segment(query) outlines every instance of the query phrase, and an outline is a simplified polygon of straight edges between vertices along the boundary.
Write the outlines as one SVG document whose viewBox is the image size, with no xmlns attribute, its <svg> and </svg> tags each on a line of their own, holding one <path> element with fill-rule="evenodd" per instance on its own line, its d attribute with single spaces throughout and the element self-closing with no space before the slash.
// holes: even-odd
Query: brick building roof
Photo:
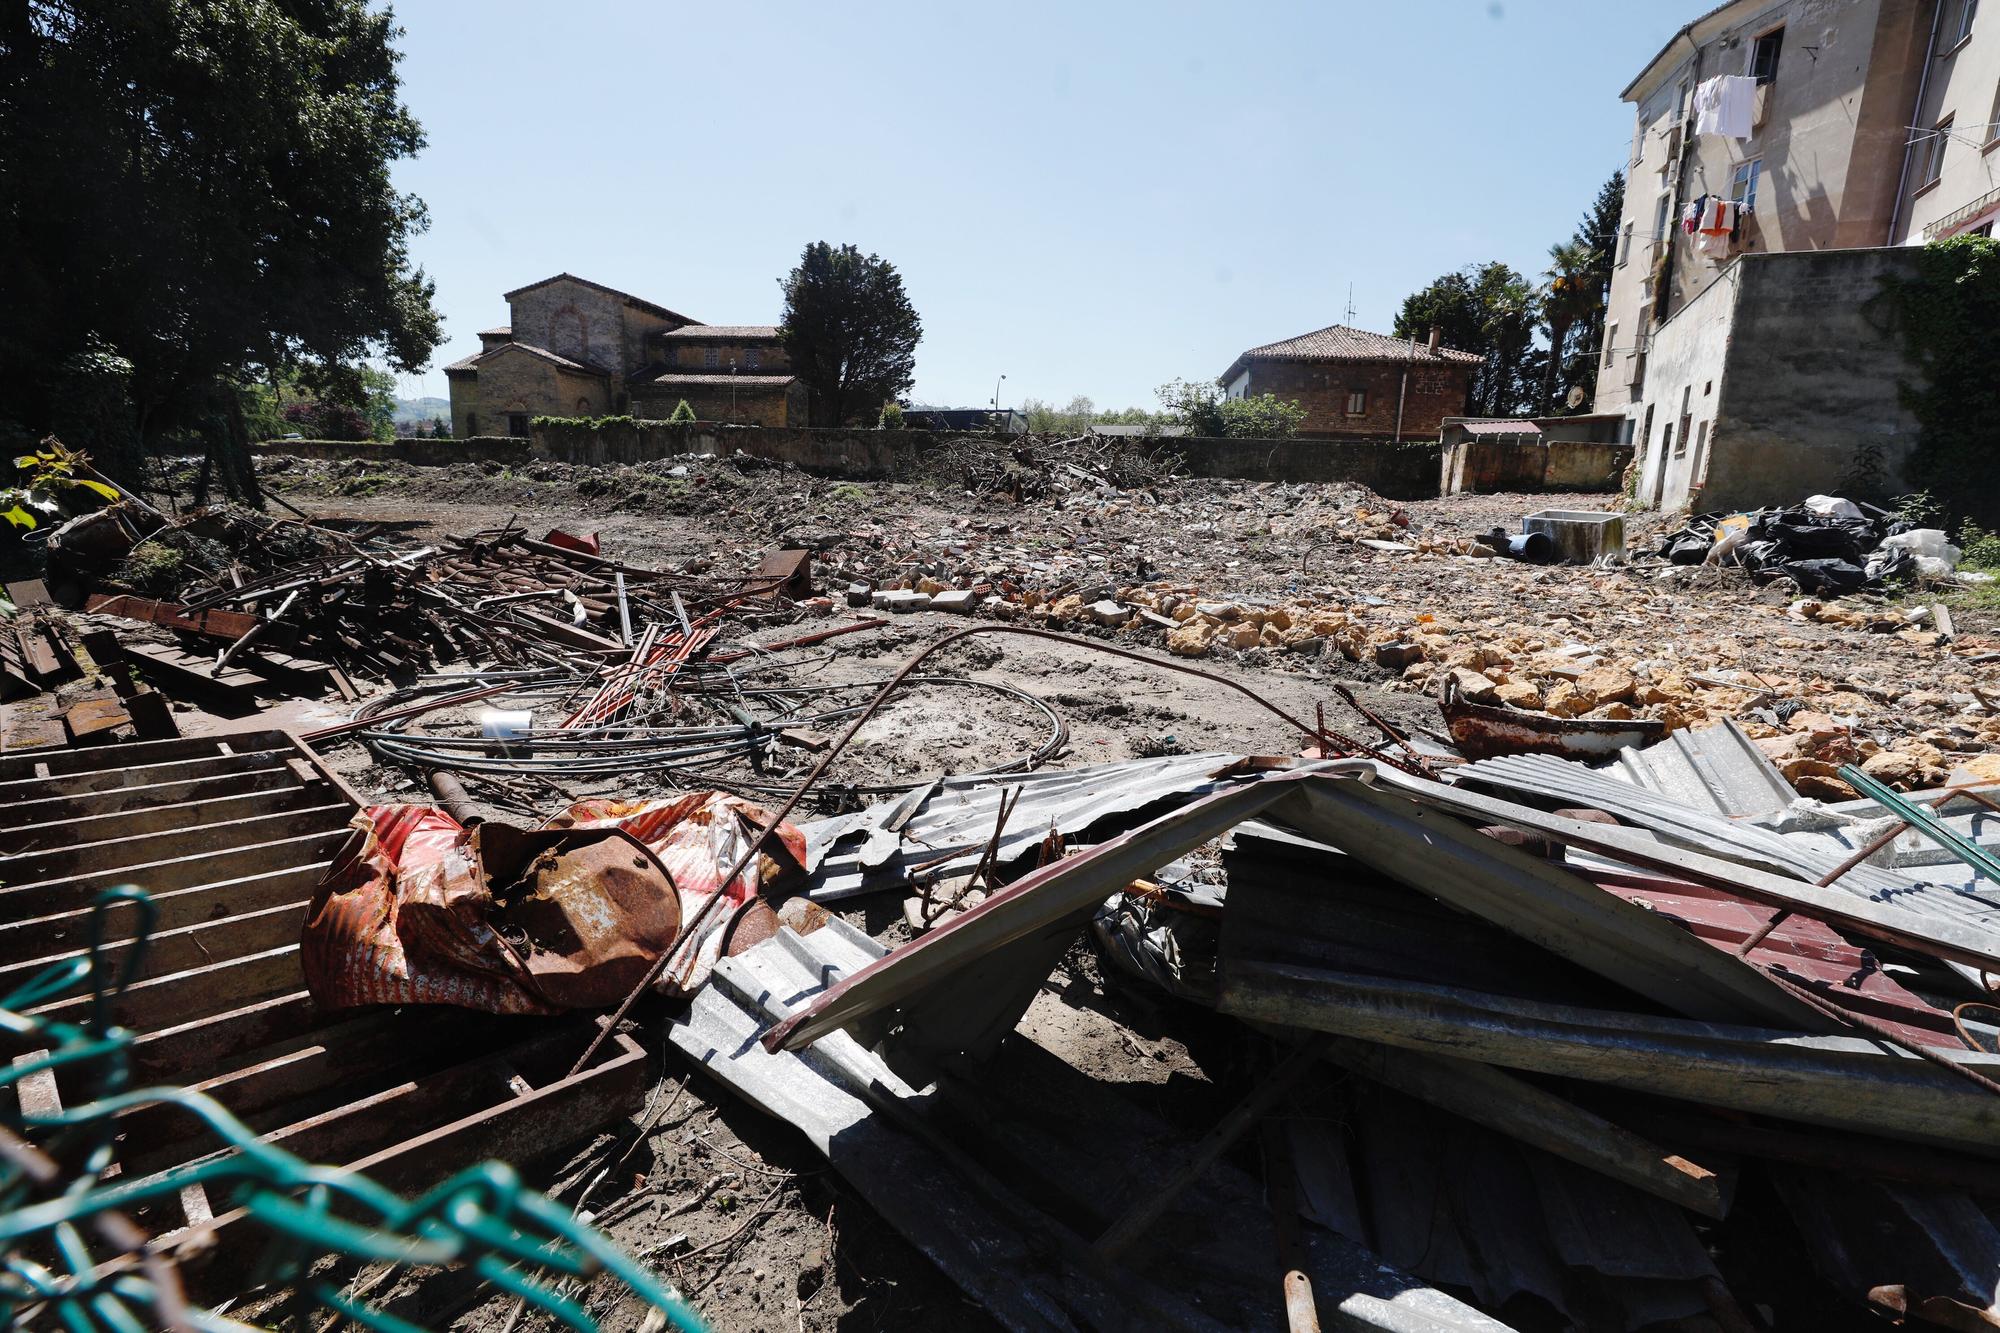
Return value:
<svg viewBox="0 0 2000 1333">
<path fill-rule="evenodd" d="M 1484 362 L 1483 356 L 1444 347 L 1433 357 L 1424 339 L 1417 339 L 1413 346 L 1410 340 L 1335 325 L 1292 338 L 1249 349 L 1237 358 L 1238 362 L 1253 360 L 1278 360 L 1328 362 L 1432 360 L 1476 364 Z"/>
<path fill-rule="evenodd" d="M 570 359 L 538 346 L 519 342 L 510 342 L 469 356 L 443 367 L 446 372 L 475 370 L 485 361 L 515 352 L 525 353 L 546 361 L 562 369 L 598 377 L 608 377 L 612 372 L 602 367 Z"/>
<path fill-rule="evenodd" d="M 652 384 L 670 387 L 684 386 L 693 387 L 727 386 L 733 383 L 741 388 L 765 388 L 786 386 L 798 377 L 790 375 L 723 374 L 680 374 L 670 373 L 657 376 L 648 382 Z"/>
<path fill-rule="evenodd" d="M 779 335 L 779 326 L 736 325 L 725 326 L 693 324 L 661 332 L 655 336 L 665 339 L 702 340 L 707 339 L 761 339 L 776 340 Z"/>
<path fill-rule="evenodd" d="M 606 285 L 564 272 L 503 293 L 503 298 L 510 301 L 522 293 L 560 281 L 569 281 L 618 298 L 633 306 L 681 323 L 693 323 L 691 319 L 667 308 Z"/>
</svg>

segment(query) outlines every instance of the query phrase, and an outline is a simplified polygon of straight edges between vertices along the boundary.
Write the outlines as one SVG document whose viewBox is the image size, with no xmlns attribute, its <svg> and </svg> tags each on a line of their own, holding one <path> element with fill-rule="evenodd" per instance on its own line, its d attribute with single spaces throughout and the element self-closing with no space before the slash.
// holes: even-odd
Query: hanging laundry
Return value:
<svg viewBox="0 0 2000 1333">
<path fill-rule="evenodd" d="M 1712 135 L 1742 140 L 1750 138 L 1754 132 L 1752 123 L 1757 82 L 1754 78 L 1738 75 L 1714 77 L 1699 85 L 1694 96 L 1696 135 Z"/>
<path fill-rule="evenodd" d="M 1696 250 L 1718 264 L 1729 258 L 1732 236 L 1738 224 L 1738 205 L 1732 201 L 1710 196 L 1705 198 L 1700 222 L 1695 239 Z"/>
<path fill-rule="evenodd" d="M 1682 229 L 1691 236 L 1698 231 L 1703 209 L 1710 197 L 1704 194 L 1689 203 L 1683 213 L 1682 220 Z"/>
</svg>

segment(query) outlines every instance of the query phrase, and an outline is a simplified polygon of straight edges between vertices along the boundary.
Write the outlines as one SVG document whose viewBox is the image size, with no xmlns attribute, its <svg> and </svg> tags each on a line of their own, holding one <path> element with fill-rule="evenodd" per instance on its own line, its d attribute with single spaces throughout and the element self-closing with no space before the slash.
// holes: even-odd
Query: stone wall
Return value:
<svg viewBox="0 0 2000 1333">
<path fill-rule="evenodd" d="M 468 440 L 406 439 L 387 444 L 326 441 L 274 441 L 255 446 L 260 453 L 327 459 L 394 459 L 423 467 L 492 460 L 511 465 L 542 459 L 585 465 L 631 464 L 684 454 L 745 455 L 791 464 L 819 476 L 863 480 L 914 479 L 933 469 L 942 450 L 962 434 L 864 429 L 732 427 L 708 423 L 679 428 L 657 420 L 597 427 L 558 425 L 536 427 L 531 442 L 502 437 Z M 1158 442 L 1158 447 L 1182 460 L 1182 470 L 1195 476 L 1281 482 L 1347 482 L 1362 485 L 1389 499 L 1421 499 L 1438 495 L 1441 448 L 1435 441 L 1397 444 L 1386 441 L 1175 439 Z"/>
<path fill-rule="evenodd" d="M 659 341 L 659 345 L 672 366 L 683 373 L 727 372 L 732 363 L 746 374 L 790 373 L 790 360 L 782 344 L 775 339 L 677 336 Z M 711 347 L 717 351 L 716 363 L 711 367 L 706 354 Z M 699 333 L 699 326 L 688 326 L 690 335 Z M 757 353 L 756 365 L 752 364 L 749 353 Z"/>
<path fill-rule="evenodd" d="M 608 369 L 622 369 L 625 362 L 624 302 L 615 295 L 570 281 L 557 281 L 521 292 L 509 301 L 513 340 L 541 347 L 573 360 L 600 365 Z M 483 393 L 490 410 L 492 395 Z"/>
<path fill-rule="evenodd" d="M 703 385 L 634 385 L 630 394 L 632 415 L 659 418 L 668 417 L 684 399 L 700 421 L 769 427 L 797 425 L 803 418 L 802 406 L 803 390 L 795 384 L 788 386 L 754 386 L 725 384 Z M 794 411 L 792 397 L 801 398 L 800 410 Z"/>
<path fill-rule="evenodd" d="M 471 375 L 456 371 L 451 378 L 454 433 L 465 436 L 506 431 L 508 415 L 592 416 L 606 414 L 614 407 L 609 384 L 602 378 L 568 371 L 516 345 L 497 351 Z"/>
<path fill-rule="evenodd" d="M 1428 361 L 1420 344 L 1418 359 L 1408 362 L 1315 363 L 1311 362 L 1252 362 L 1247 395 L 1273 394 L 1282 400 L 1299 402 L 1309 413 L 1302 434 L 1381 439 L 1396 438 L 1400 398 L 1402 440 L 1436 437 L 1445 418 L 1465 414 L 1472 367 L 1463 363 Z M 1364 412 L 1354 416 L 1346 411 L 1354 389 L 1365 392 Z"/>
<path fill-rule="evenodd" d="M 529 462 L 534 457 L 529 439 L 497 436 L 451 439 L 416 437 L 399 438 L 389 442 L 317 440 L 275 440 L 252 445 L 255 454 L 333 461 L 356 459 L 364 461 L 392 461 L 427 467 L 491 461 L 511 465 Z"/>
</svg>

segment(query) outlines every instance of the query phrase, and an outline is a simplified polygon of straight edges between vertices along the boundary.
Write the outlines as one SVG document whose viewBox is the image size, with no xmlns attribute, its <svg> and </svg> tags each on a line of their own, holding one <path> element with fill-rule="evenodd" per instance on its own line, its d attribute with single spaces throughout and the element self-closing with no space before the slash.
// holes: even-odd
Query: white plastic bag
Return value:
<svg viewBox="0 0 2000 1333">
<path fill-rule="evenodd" d="M 1805 500 L 1804 507 L 1817 515 L 1842 519 L 1856 519 L 1864 517 L 1862 510 L 1854 503 L 1846 499 L 1824 495 L 1814 495 Z"/>
<path fill-rule="evenodd" d="M 1962 556 L 1962 550 L 1950 543 L 1945 532 L 1937 529 L 1915 529 L 1885 538 L 1882 548 L 1906 550 L 1921 560 L 1927 559 L 1944 562 L 1943 573 L 1947 575 L 1955 568 Z M 1930 574 L 1931 570 L 1927 568 L 1924 573 Z"/>
</svg>

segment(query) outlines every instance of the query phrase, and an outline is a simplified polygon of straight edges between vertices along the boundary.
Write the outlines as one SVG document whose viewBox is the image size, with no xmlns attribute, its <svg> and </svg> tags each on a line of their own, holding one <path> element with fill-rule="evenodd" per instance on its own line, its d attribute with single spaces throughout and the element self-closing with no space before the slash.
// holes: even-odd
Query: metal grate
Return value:
<svg viewBox="0 0 2000 1333">
<path fill-rule="evenodd" d="M 87 951 L 91 903 L 104 888 L 133 883 L 152 894 L 160 915 L 137 979 L 116 1004 L 114 1020 L 143 1034 L 135 1049 L 136 1079 L 188 1085 L 210 1094 L 271 1141 L 306 1159 L 359 1167 L 394 1189 L 422 1189 L 483 1158 L 523 1159 L 547 1152 L 630 1112 L 646 1084 L 647 1060 L 637 1044 L 615 1035 L 588 1069 L 572 1078 L 565 1073 L 595 1032 L 587 1019 L 520 1020 L 436 1007 L 321 1013 L 310 1000 L 298 962 L 298 937 L 306 903 L 361 802 L 308 748 L 284 732 L 265 732 L 0 756 L 0 986 L 17 984 L 57 959 Z M 122 1169 L 143 1174 L 193 1161 L 212 1150 L 173 1112 L 153 1107 L 127 1116 Z M 182 1193 L 177 1216 L 141 1219 L 159 1243 L 173 1243 L 181 1229 L 209 1221 L 215 1210 L 197 1187 Z M 91 1095 L 54 1073 L 24 1080 L 22 1099 L 57 1106 Z M 125 908 L 109 917 L 108 948 L 122 953 L 137 919 Z M 29 1054 L 15 1038 L 0 1053 L 16 1059 Z M 47 1011 L 61 1014 L 89 1000 L 56 1001 Z"/>
</svg>

